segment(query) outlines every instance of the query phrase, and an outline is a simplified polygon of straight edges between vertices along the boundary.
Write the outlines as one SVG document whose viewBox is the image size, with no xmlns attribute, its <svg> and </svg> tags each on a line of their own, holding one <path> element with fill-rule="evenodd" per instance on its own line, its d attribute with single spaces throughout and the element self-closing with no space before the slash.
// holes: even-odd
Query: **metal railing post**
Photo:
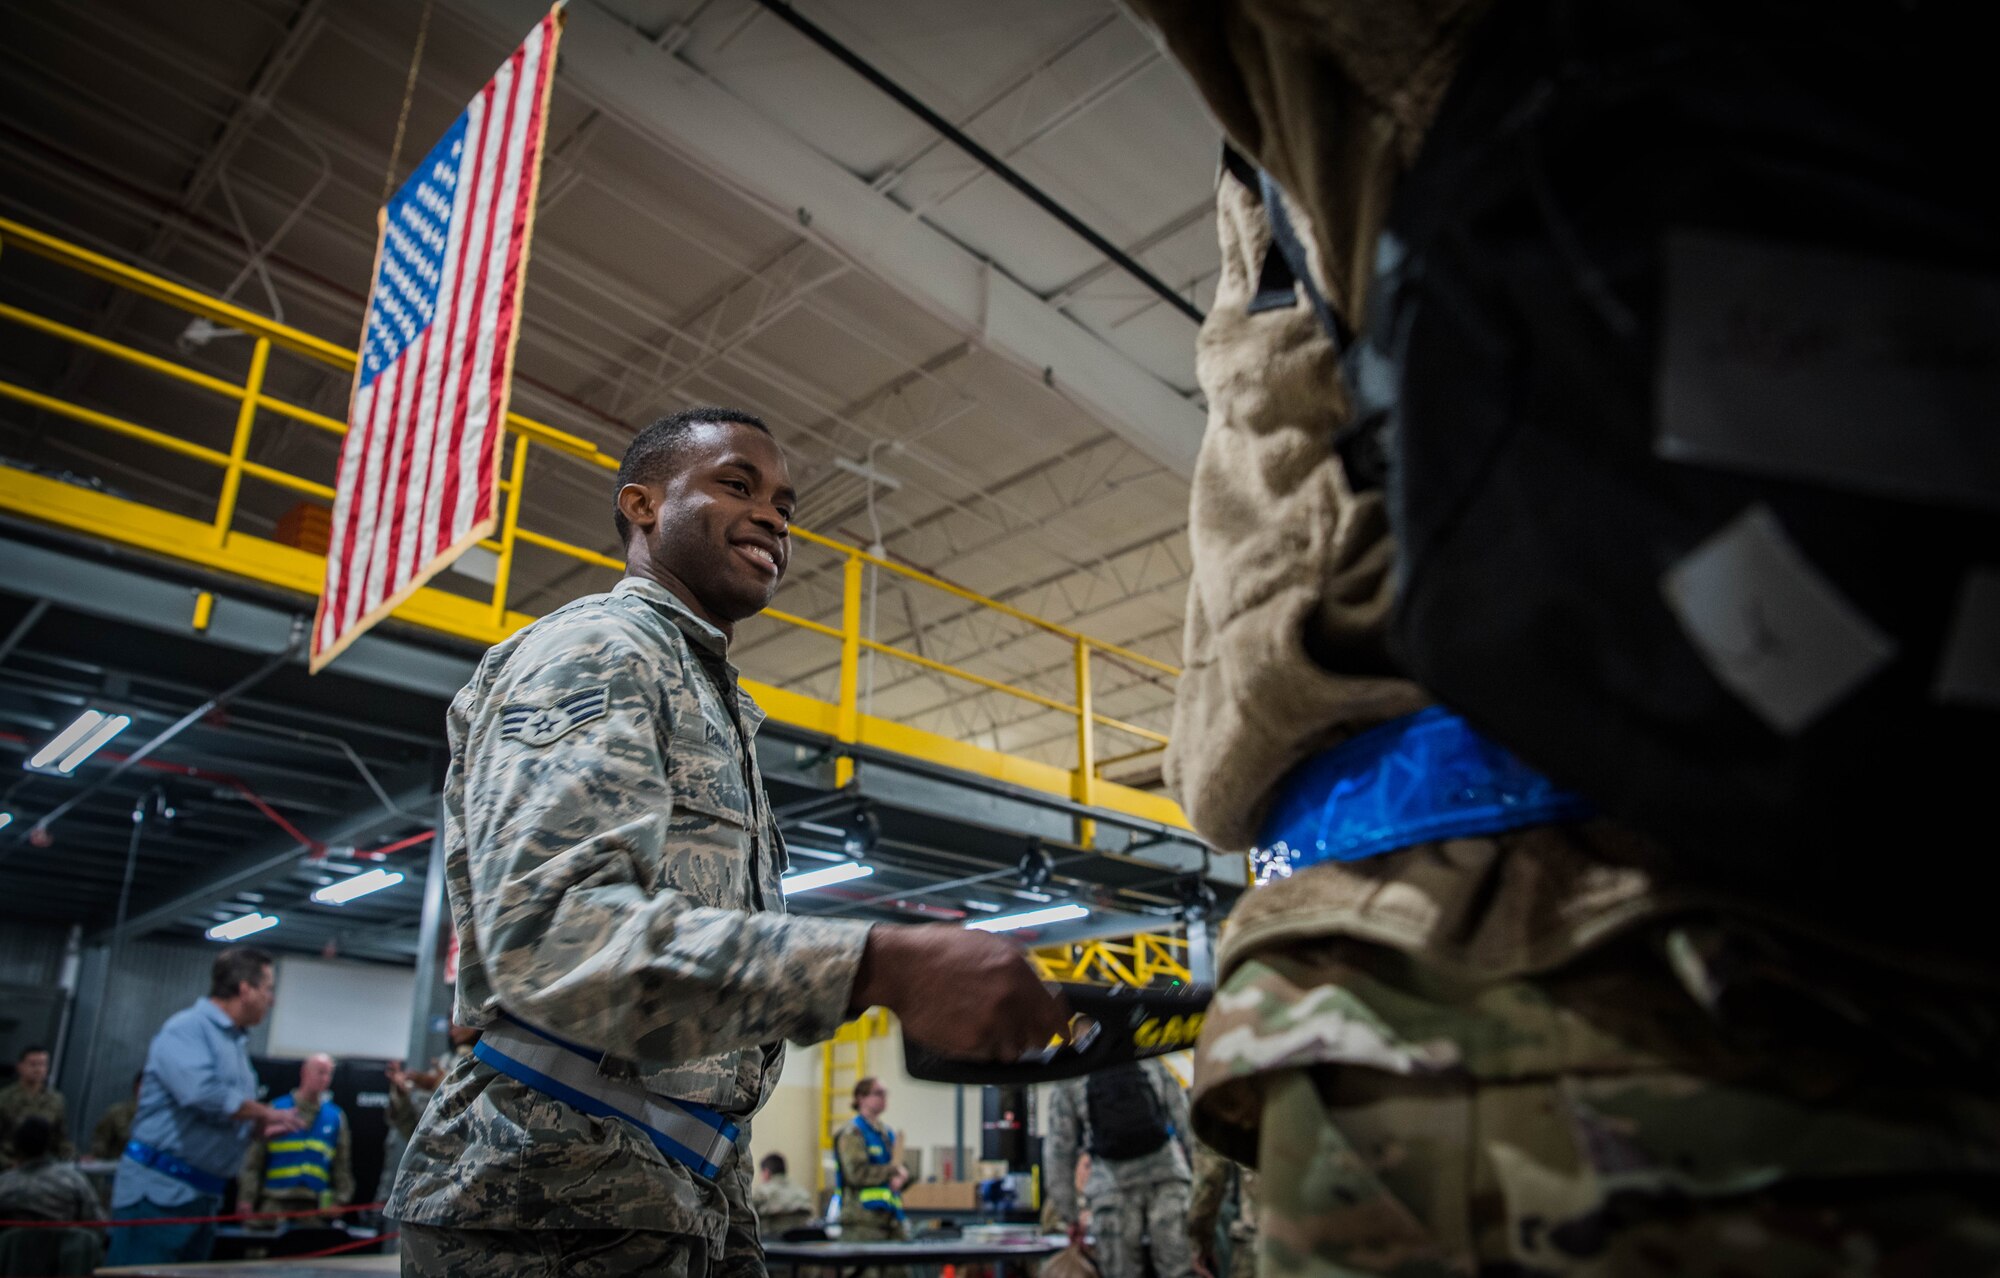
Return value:
<svg viewBox="0 0 2000 1278">
<path fill-rule="evenodd" d="M 1090 644 L 1080 636 L 1074 643 L 1075 685 L 1078 730 L 1077 735 L 1078 758 L 1072 784 L 1072 799 L 1081 804 L 1092 805 L 1096 802 L 1095 731 L 1091 683 Z M 1086 848 L 1092 846 L 1095 840 L 1096 822 L 1085 817 L 1077 822 L 1079 843 Z"/>
<path fill-rule="evenodd" d="M 237 504 L 248 447 L 267 366 L 271 344 L 269 337 L 259 337 L 253 347 L 248 375 L 242 389 L 242 396 L 214 523 L 212 542 L 217 548 L 225 544 Z"/>
<path fill-rule="evenodd" d="M 530 441 L 525 435 L 516 435 L 500 541 L 492 602 L 492 622 L 496 628 L 505 626 L 507 593 L 515 551 L 523 492 L 526 460 Z"/>
<path fill-rule="evenodd" d="M 861 628 L 863 581 L 863 563 L 858 555 L 849 554 L 845 562 L 843 576 L 842 645 L 840 662 L 837 737 L 844 745 L 856 742 L 859 736 L 859 660 L 861 649 Z M 836 762 L 835 782 L 837 787 L 845 787 L 853 780 L 854 763 L 851 757 L 844 756 Z"/>
</svg>

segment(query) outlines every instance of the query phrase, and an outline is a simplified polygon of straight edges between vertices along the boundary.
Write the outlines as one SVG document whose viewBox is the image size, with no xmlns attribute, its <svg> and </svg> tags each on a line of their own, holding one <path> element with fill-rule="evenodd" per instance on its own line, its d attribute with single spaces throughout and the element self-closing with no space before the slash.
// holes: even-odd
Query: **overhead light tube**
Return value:
<svg viewBox="0 0 2000 1278">
<path fill-rule="evenodd" d="M 280 921 L 278 917 L 254 912 L 209 928 L 206 934 L 209 939 L 219 941 L 235 941 L 277 926 Z"/>
<path fill-rule="evenodd" d="M 991 932 L 1003 932 L 1089 917 L 1090 910 L 1073 902 L 1042 909 L 984 919 L 966 924 L 967 929 Z"/>
<path fill-rule="evenodd" d="M 404 881 L 406 875 L 377 868 L 325 886 L 313 892 L 311 899 L 317 903 L 339 905 L 359 897 L 392 887 Z"/>
<path fill-rule="evenodd" d="M 106 715 L 94 709 L 86 709 L 54 738 L 29 757 L 27 766 L 36 769 L 47 768 L 70 752 L 105 721 Z"/>
<path fill-rule="evenodd" d="M 56 765 L 59 772 L 66 774 L 73 772 L 79 765 L 125 729 L 131 722 L 129 717 L 122 715 L 111 715 L 104 718 L 66 755 Z"/>
<path fill-rule="evenodd" d="M 792 895 L 869 876 L 875 872 L 875 867 L 855 862 L 846 862 L 841 864 L 785 876 L 781 881 L 784 895 L 788 897 Z"/>
</svg>

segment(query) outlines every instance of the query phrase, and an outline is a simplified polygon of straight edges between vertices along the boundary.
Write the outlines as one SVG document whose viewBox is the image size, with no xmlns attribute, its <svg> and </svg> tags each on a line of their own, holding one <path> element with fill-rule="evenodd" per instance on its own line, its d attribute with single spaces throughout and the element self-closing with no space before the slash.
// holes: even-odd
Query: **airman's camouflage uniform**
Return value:
<svg viewBox="0 0 2000 1278">
<path fill-rule="evenodd" d="M 1139 1158 L 1117 1161 L 1092 1154 L 1083 1190 L 1097 1262 L 1104 1278 L 1140 1278 L 1149 1250 L 1155 1278 L 1190 1278 L 1193 1272 L 1187 1225 L 1192 1170 L 1183 1144 L 1190 1139 L 1188 1096 L 1161 1062 L 1151 1059 L 1140 1062 L 1174 1134 L 1160 1150 Z M 1061 1222 L 1077 1221 L 1075 1174 L 1079 1150 L 1089 1147 L 1089 1110 L 1086 1079 L 1072 1079 L 1052 1085 L 1043 1185 L 1048 1198 L 1048 1217 Z"/>
<path fill-rule="evenodd" d="M 1256 1278 L 1257 1173 L 1226 1158 L 1198 1140 L 1193 1145 L 1193 1180 L 1187 1224 L 1189 1240 L 1198 1254 L 1216 1252 L 1216 1234 L 1227 1200 L 1234 1194 L 1236 1212 L 1228 1223 L 1229 1252 L 1226 1273 L 1217 1273 L 1214 1278 Z"/>
<path fill-rule="evenodd" d="M 1365 861 L 1317 865 L 1249 894 L 1234 910 L 1218 952 L 1220 985 L 1197 1051 L 1194 1123 L 1204 1141 L 1261 1170 L 1260 1278 L 1326 1273 L 1436 1275 L 2000 1273 L 2000 973 L 1959 936 L 1881 945 L 1869 923 L 1815 916 L 1705 880 L 1627 829 L 1597 822 L 1415 846 Z M 1225 171 L 1217 195 L 1223 271 L 1197 349 L 1210 417 L 1195 475 L 1190 532 L 1194 568 L 1168 778 L 1194 825 L 1217 847 L 1252 847 L 1273 785 L 1307 755 L 1430 704 L 1422 688 L 1397 676 L 1385 639 L 1397 555 L 1381 493 L 1353 490 L 1333 441 L 1349 413 L 1332 344 L 1307 304 L 1250 309 L 1271 238 L 1259 192 Z M 1362 322 L 1378 230 L 1488 0 L 1130 0 L 1193 77 L 1234 146 L 1282 187 L 1320 292 L 1349 323 Z M 1921 853 L 1953 838 L 1918 825 L 1885 874 L 1923 873 Z"/>
<path fill-rule="evenodd" d="M 50 1155 L 45 1155 L 11 1170 L 0 1172 L 0 1219 L 23 1219 L 47 1221 L 91 1221 L 103 1218 L 102 1205 L 86 1177 L 72 1164 Z"/>
<path fill-rule="evenodd" d="M 803 1227 L 813 1223 L 818 1216 L 813 1195 L 805 1187 L 792 1183 L 787 1175 L 775 1175 L 769 1179 L 756 1182 L 753 1190 L 752 1203 L 757 1215 L 760 1233 L 766 1237 L 778 1236 L 790 1229 Z"/>
<path fill-rule="evenodd" d="M 825 1039 L 845 1016 L 868 927 L 852 922 L 783 916 L 784 849 L 753 753 L 762 713 L 739 689 L 723 636 L 657 583 L 628 577 L 613 592 L 572 602 L 491 650 L 449 714 L 452 759 L 445 795 L 446 876 L 461 956 L 455 1020 L 486 1028 L 504 1011 L 526 1023 L 608 1053 L 603 1071 L 663 1096 L 710 1106 L 736 1119 L 738 1145 L 713 1181 L 665 1158 L 644 1134 L 620 1120 L 590 1117 L 472 1059 L 460 1060 L 441 1083 L 409 1146 L 387 1214 L 402 1221 L 406 1273 L 542 1273 L 559 1257 L 566 1273 L 762 1274 L 765 1265 L 750 1201 L 749 1119 L 768 1098 L 782 1068 L 783 1042 Z"/>
<path fill-rule="evenodd" d="M 9 1153 L 12 1132 L 19 1123 L 30 1117 L 41 1117 L 49 1122 L 54 1132 L 55 1143 L 51 1151 L 57 1158 L 68 1158 L 74 1152 L 67 1133 L 65 1101 L 61 1093 L 45 1083 L 38 1091 L 30 1091 L 18 1081 L 0 1088 L 0 1159 L 5 1159 Z"/>
</svg>

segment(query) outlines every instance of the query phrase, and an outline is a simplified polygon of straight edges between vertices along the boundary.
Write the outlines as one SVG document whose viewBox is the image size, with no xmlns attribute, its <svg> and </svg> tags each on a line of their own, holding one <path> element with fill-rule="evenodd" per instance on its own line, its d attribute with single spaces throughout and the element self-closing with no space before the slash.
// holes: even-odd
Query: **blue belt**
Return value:
<svg viewBox="0 0 2000 1278">
<path fill-rule="evenodd" d="M 175 1155 L 133 1140 L 129 1141 L 124 1151 L 125 1158 L 178 1180 L 207 1195 L 220 1198 L 227 1188 L 227 1179 L 196 1167 Z"/>
<path fill-rule="evenodd" d="M 1381 725 L 1301 763 L 1282 781 L 1252 856 L 1253 880 L 1261 885 L 1317 863 L 1363 859 L 1421 843 L 1588 818 L 1595 810 L 1581 797 L 1557 786 L 1447 710 L 1436 706 Z"/>
<path fill-rule="evenodd" d="M 710 1107 L 652 1094 L 636 1083 L 604 1076 L 598 1070 L 604 1055 L 550 1034 L 502 1013 L 504 1019 L 486 1028 L 473 1050 L 475 1057 L 502 1074 L 588 1115 L 619 1119 L 641 1130 L 663 1154 L 707 1179 L 715 1179 L 738 1137 L 738 1126 Z"/>
</svg>

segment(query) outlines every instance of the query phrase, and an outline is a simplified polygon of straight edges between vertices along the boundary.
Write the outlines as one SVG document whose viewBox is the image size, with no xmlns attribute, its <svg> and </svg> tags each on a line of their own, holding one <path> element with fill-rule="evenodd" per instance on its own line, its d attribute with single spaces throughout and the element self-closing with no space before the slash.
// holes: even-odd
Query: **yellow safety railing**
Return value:
<svg viewBox="0 0 2000 1278">
<path fill-rule="evenodd" d="M 1165 934 L 1138 934 L 1122 940 L 1095 940 L 1068 945 L 1036 948 L 1029 955 L 1043 980 L 1102 985 L 1123 985 L 1142 989 L 1178 983 L 1191 985 L 1193 978 L 1186 964 L 1187 941 L 1182 937 Z"/>
<path fill-rule="evenodd" d="M 794 526 L 793 537 L 843 556 L 841 624 L 835 626 L 772 608 L 764 616 L 840 643 L 838 698 L 833 705 L 781 689 L 773 697 L 751 685 L 774 718 L 828 733 L 844 744 L 876 745 L 1168 824 L 1187 825 L 1172 801 L 1103 779 L 1103 767 L 1163 749 L 1166 735 L 1096 710 L 1092 692 L 1093 658 L 1108 657 L 1130 668 L 1176 678 L 1179 668 L 1123 646 L 1097 639 L 861 548 Z M 334 435 L 345 435 L 346 423 L 269 393 L 267 376 L 276 351 L 351 374 L 357 355 L 331 342 L 9 219 L 0 218 L 0 250 L 18 250 L 252 337 L 248 374 L 238 383 L 7 303 L 0 303 L 1 320 L 234 402 L 234 428 L 227 451 L 0 378 L 0 397 L 218 468 L 223 473 L 213 515 L 194 529 L 184 517 L 16 470 L 0 471 L 0 506 L 274 585 L 317 594 L 324 560 L 248 534 L 234 526 L 244 482 L 249 479 L 329 502 L 335 494 L 331 485 L 251 460 L 250 446 L 263 414 Z M 870 638 L 862 629 L 864 570 L 872 567 L 1021 622 L 1070 645 L 1075 689 L 1070 701 L 1024 688 Z M 1064 771 L 863 714 L 859 657 L 871 652 L 1073 717 L 1077 765 Z M 498 533 L 480 544 L 498 557 L 493 588 L 485 604 L 430 587 L 397 611 L 398 618 L 467 639 L 491 644 L 533 619 L 507 606 L 516 557 L 523 544 L 617 572 L 623 561 L 522 525 L 531 446 L 612 473 L 619 462 L 590 441 L 519 414 L 509 413 Z M 1098 728 L 1146 743 L 1143 748 L 1101 760 L 1096 755 Z M 836 781 L 844 786 L 854 775 L 850 756 L 836 763 Z M 1092 824 L 1084 821 L 1079 836 L 1088 843 Z"/>
</svg>

